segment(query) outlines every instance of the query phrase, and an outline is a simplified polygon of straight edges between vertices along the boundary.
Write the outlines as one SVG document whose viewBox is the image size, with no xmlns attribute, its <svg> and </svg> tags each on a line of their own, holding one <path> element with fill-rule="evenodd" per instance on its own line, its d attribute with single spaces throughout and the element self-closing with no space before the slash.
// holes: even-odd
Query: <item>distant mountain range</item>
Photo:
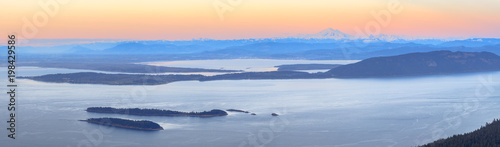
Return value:
<svg viewBox="0 0 500 147">
<path fill-rule="evenodd" d="M 380 34 L 376 35 L 360 36 L 356 36 L 345 33 L 342 32 L 336 29 L 328 28 L 326 29 L 321 31 L 315 34 L 299 34 L 299 35 L 280 38 L 278 39 L 304 39 L 308 40 L 312 39 L 317 40 L 323 40 L 327 39 L 340 40 L 346 41 L 353 40 L 363 40 L 364 42 L 383 41 L 389 42 L 398 41 L 422 40 L 432 40 L 432 39 L 444 41 L 450 41 L 460 39 L 466 39 L 464 38 L 443 38 L 421 37 L 414 37 L 406 36 L 392 35 Z"/>
<path fill-rule="evenodd" d="M 91 55 L 95 57 L 107 55 L 115 55 L 160 56 L 154 60 L 227 59 L 255 58 L 266 59 L 292 59 L 323 60 L 364 59 L 381 56 L 389 56 L 415 52 L 424 52 L 444 50 L 470 52 L 476 52 L 485 51 L 500 54 L 500 39 L 494 38 L 472 38 L 466 39 L 414 37 L 390 35 L 371 35 L 364 38 L 347 34 L 335 29 L 328 28 L 315 34 L 307 34 L 277 38 L 251 39 L 225 40 L 217 40 L 205 39 L 178 41 L 167 41 L 163 40 L 151 41 L 123 41 L 67 44 L 59 46 L 45 46 L 41 47 L 31 46 L 22 46 L 22 51 L 24 55 L 42 56 L 67 55 Z M 60 39 L 53 42 L 62 42 Z M 74 39 L 69 41 L 77 42 Z M 52 40 L 45 40 L 44 41 L 49 42 Z"/>
</svg>

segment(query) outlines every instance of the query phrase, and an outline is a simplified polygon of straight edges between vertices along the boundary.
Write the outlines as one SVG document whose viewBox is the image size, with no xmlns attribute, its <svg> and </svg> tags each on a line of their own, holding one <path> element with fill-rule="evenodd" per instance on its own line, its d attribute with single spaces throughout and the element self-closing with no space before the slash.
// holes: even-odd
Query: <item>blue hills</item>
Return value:
<svg viewBox="0 0 500 147">
<path fill-rule="evenodd" d="M 125 41 L 86 43 L 79 44 L 75 43 L 56 46 L 24 46 L 23 52 L 26 54 L 37 55 L 49 54 L 74 55 L 165 55 L 179 60 L 200 59 L 227 59 L 250 58 L 279 59 L 298 59 L 321 60 L 344 59 L 364 59 L 372 57 L 396 55 L 414 52 L 423 52 L 443 50 L 471 52 L 486 51 L 500 55 L 500 39 L 494 38 L 445 39 L 439 38 L 424 38 L 416 39 L 411 37 L 388 35 L 372 35 L 367 38 L 362 38 L 353 36 L 331 28 L 322 31 L 316 34 L 309 34 L 278 38 L 250 39 L 226 40 L 219 40 L 203 39 L 179 41 L 167 41 L 163 40 L 149 41 Z M 54 42 L 61 42 L 60 39 Z M 52 40 L 43 40 L 49 42 Z"/>
</svg>

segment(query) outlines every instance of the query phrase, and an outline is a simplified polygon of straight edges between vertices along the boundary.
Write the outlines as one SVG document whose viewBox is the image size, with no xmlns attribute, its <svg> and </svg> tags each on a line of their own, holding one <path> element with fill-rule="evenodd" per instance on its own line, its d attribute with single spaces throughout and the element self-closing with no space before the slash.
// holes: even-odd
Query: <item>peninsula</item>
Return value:
<svg viewBox="0 0 500 147">
<path fill-rule="evenodd" d="M 284 65 L 274 66 L 278 68 L 277 71 L 290 71 L 307 70 L 329 70 L 343 65 L 340 64 L 288 64 Z"/>
</svg>

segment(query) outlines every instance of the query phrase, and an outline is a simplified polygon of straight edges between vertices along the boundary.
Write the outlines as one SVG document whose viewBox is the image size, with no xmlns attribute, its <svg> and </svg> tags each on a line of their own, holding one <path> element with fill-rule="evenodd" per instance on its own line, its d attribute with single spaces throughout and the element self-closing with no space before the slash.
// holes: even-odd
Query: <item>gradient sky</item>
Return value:
<svg viewBox="0 0 500 147">
<path fill-rule="evenodd" d="M 229 5 L 228 0 L 66 0 L 68 4 L 60 4 L 58 12 L 52 17 L 48 17 L 48 24 L 39 27 L 33 38 L 41 39 L 122 39 L 159 40 L 184 40 L 196 38 L 227 39 L 276 37 L 290 35 L 316 33 L 327 28 L 337 29 L 343 32 L 355 35 L 355 28 L 357 27 L 363 30 L 366 25 L 376 20 L 370 13 L 388 9 L 387 5 L 391 0 L 248 0 L 241 0 L 241 4 Z M 391 20 L 387 27 L 381 27 L 381 33 L 385 34 L 415 36 L 442 37 L 491 37 L 500 38 L 500 0 L 399 0 L 403 10 L 400 14 L 391 14 Z M 23 17 L 32 22 L 34 14 L 46 12 L 38 3 L 57 0 L 30 0 L 8 1 L 3 0 L 0 4 L 4 7 L 0 10 L 2 35 L 14 32 L 20 35 L 24 24 Z M 220 19 L 213 4 L 217 1 L 228 4 L 233 10 L 224 13 L 224 20 Z"/>
</svg>

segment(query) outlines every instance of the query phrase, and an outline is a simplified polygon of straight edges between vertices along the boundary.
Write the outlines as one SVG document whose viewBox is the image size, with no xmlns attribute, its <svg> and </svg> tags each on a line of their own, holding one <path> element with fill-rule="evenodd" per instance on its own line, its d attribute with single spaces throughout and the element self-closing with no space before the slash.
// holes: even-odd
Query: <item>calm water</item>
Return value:
<svg viewBox="0 0 500 147">
<path fill-rule="evenodd" d="M 177 82 L 165 85 L 153 86 L 120 86 L 77 84 L 60 84 L 37 82 L 29 80 L 19 80 L 17 116 L 17 140 L 8 140 L 6 129 L 1 129 L 0 144 L 7 146 L 62 146 L 66 147 L 85 146 L 100 146 L 104 147 L 125 146 L 211 146 L 215 147 L 256 146 L 307 146 L 311 147 L 336 146 L 414 146 L 459 133 L 472 131 L 500 116 L 500 72 L 469 74 L 446 76 L 432 76 L 416 78 L 368 79 L 277 80 L 252 80 L 197 82 Z M 149 117 L 86 113 L 85 108 L 91 106 L 134 107 L 167 109 L 187 111 L 197 111 L 235 108 L 255 112 L 257 116 L 241 113 L 231 113 L 226 117 L 206 118 L 172 117 Z M 114 117 L 151 120 L 159 123 L 166 130 L 155 132 L 138 131 L 108 127 L 76 121 L 93 117 Z M 0 108 L 0 119 L 8 120 L 6 108 Z M 7 94 L 0 101 L 3 107 L 7 107 Z M 279 117 L 272 117 L 270 113 L 280 113 Z M 6 128 L 8 124 L 3 122 L 0 126 Z"/>
<path fill-rule="evenodd" d="M 139 63 L 142 64 L 160 66 L 182 67 L 199 68 L 217 69 L 236 70 L 243 70 L 249 72 L 272 71 L 276 71 L 277 69 L 275 66 L 287 64 L 346 64 L 358 62 L 360 60 L 284 60 L 262 59 L 221 59 L 217 60 L 193 60 L 177 61 L 155 62 L 149 62 Z"/>
</svg>

